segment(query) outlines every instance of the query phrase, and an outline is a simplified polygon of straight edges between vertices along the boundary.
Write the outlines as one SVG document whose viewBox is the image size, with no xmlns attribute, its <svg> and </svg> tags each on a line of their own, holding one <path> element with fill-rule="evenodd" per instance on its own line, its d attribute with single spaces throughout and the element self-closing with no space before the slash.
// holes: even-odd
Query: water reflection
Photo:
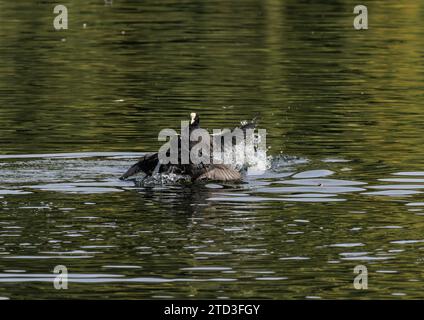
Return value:
<svg viewBox="0 0 424 320">
<path fill-rule="evenodd" d="M 281 281 L 288 284 L 308 279 L 308 270 L 318 267 L 337 274 L 350 271 L 353 264 L 337 270 L 331 267 L 351 262 L 381 264 L 378 274 L 384 276 L 402 272 L 403 261 L 415 253 L 413 249 L 401 250 L 398 245 L 419 245 L 423 240 L 411 237 L 421 231 L 412 231 L 409 221 L 404 221 L 397 205 L 399 200 L 408 197 L 407 207 L 419 207 L 421 202 L 410 201 L 414 194 L 385 194 L 393 198 L 393 205 L 375 200 L 373 206 L 391 208 L 395 214 L 383 216 L 371 207 L 361 205 L 378 189 L 385 191 L 408 191 L 420 189 L 420 182 L 394 178 L 352 179 L 350 171 L 344 171 L 339 162 L 328 162 L 328 169 L 315 169 L 321 163 L 286 157 L 274 157 L 268 171 L 258 176 L 247 175 L 242 184 L 159 184 L 145 186 L 118 180 L 119 176 L 138 154 L 106 153 L 55 154 L 32 156 L 5 157 L 0 168 L 3 213 L 0 225 L 0 259 L 3 266 L 0 281 L 4 283 L 38 284 L 48 293 L 54 277 L 46 272 L 58 264 L 66 264 L 71 271 L 69 282 L 79 296 L 84 297 L 83 286 L 89 283 L 111 285 L 117 293 L 127 285 L 153 283 L 159 286 L 133 296 L 160 297 L 172 292 L 172 297 L 187 297 L 193 288 L 168 290 L 160 284 L 178 283 L 202 283 L 201 288 L 213 288 L 213 283 L 233 283 L 237 285 L 226 288 L 224 297 L 241 297 L 239 289 L 246 281 L 265 298 L 277 292 L 272 287 Z M 304 297 L 315 291 L 309 286 L 305 289 Z M 261 283 L 273 283 L 271 288 L 262 287 Z M 405 227 L 409 235 L 399 233 Z M 113 270 L 114 274 L 104 274 L 105 270 Z M 353 171 L 357 172 L 358 166 L 352 164 Z M 8 298 L 7 290 L 1 289 Z M 333 296 L 328 292 L 324 297 Z"/>
<path fill-rule="evenodd" d="M 58 298 L 50 277 L 55 265 L 66 264 L 72 276 L 71 288 L 60 293 L 60 298 L 295 298 L 318 299 L 359 297 L 352 287 L 354 265 L 367 264 L 373 289 L 366 293 L 367 298 L 422 298 L 423 164 L 422 146 L 423 28 L 422 2 L 394 3 L 378 0 L 368 4 L 373 26 L 365 33 L 352 29 L 352 4 L 348 1 L 317 2 L 292 0 L 246 0 L 242 4 L 223 0 L 182 2 L 168 1 L 118 1 L 109 7 L 102 2 L 76 0 L 69 4 L 73 24 L 67 32 L 52 31 L 52 6 L 47 2 L 1 1 L 0 6 L 0 128 L 0 281 L 0 298 Z M 243 184 L 171 185 L 140 186 L 116 179 L 140 154 L 158 149 L 157 133 L 165 127 L 172 128 L 191 111 L 200 112 L 205 128 L 228 127 L 259 112 L 273 159 L 270 170 L 259 176 L 246 176 Z"/>
</svg>

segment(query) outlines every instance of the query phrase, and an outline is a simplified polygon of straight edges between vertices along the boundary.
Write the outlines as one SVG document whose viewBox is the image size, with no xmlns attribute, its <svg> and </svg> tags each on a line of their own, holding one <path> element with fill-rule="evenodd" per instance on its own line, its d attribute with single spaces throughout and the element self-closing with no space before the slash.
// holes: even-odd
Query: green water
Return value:
<svg viewBox="0 0 424 320">
<path fill-rule="evenodd" d="M 420 1 L 369 1 L 369 30 L 358 31 L 353 28 L 353 1 L 254 0 L 236 1 L 115 1 L 111 7 L 102 1 L 61 1 L 69 10 L 69 30 L 55 31 L 53 25 L 55 1 L 0 1 L 0 297 L 12 299 L 83 298 L 145 299 L 180 298 L 372 299 L 423 298 L 424 230 L 424 134 L 424 62 L 424 7 Z M 117 179 L 141 154 L 158 150 L 157 133 L 164 128 L 178 128 L 193 110 L 200 114 L 203 128 L 228 128 L 261 113 L 260 127 L 268 131 L 269 170 L 262 175 L 246 176 L 242 184 L 171 185 L 139 186 Z M 55 290 L 53 283 L 55 265 L 65 265 L 70 273 L 68 290 Z M 353 267 L 364 264 L 368 269 L 368 290 L 355 290 Z"/>
</svg>

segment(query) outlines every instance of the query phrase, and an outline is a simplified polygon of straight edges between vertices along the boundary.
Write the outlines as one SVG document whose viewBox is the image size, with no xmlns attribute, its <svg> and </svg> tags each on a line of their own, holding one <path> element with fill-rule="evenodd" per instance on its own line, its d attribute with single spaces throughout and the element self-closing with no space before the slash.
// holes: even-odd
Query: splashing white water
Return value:
<svg viewBox="0 0 424 320">
<path fill-rule="evenodd" d="M 223 152 L 229 152 L 233 154 L 233 157 L 231 163 L 229 163 L 230 167 L 239 171 L 244 171 L 248 175 L 262 175 L 271 166 L 272 157 L 267 157 L 266 148 L 259 148 L 261 141 L 262 136 L 256 134 L 253 139 L 250 145 L 242 143 L 230 146 L 230 150 L 227 149 Z"/>
</svg>

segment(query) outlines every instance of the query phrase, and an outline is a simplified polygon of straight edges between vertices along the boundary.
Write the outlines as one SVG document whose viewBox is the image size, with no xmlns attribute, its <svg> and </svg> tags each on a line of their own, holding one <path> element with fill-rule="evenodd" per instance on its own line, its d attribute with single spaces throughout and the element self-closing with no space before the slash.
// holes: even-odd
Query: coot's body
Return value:
<svg viewBox="0 0 424 320">
<path fill-rule="evenodd" d="M 125 173 L 120 179 L 125 180 L 142 171 L 147 176 L 151 176 L 156 173 L 172 173 L 191 177 L 191 181 L 202 181 L 206 180 L 221 181 L 234 181 L 241 180 L 241 176 L 240 172 L 224 164 L 202 164 L 204 163 L 196 164 L 192 163 L 188 164 L 160 164 L 158 152 L 144 156 Z M 189 133 L 196 129 L 200 128 L 200 121 L 199 117 L 196 113 L 192 113 L 189 125 Z M 254 120 L 240 127 L 244 132 L 248 129 L 254 129 L 256 125 L 256 121 Z M 181 143 L 179 135 L 178 137 L 174 137 L 174 139 L 178 139 L 179 153 L 179 157 L 181 157 Z M 190 142 L 190 148 L 197 142 Z"/>
</svg>

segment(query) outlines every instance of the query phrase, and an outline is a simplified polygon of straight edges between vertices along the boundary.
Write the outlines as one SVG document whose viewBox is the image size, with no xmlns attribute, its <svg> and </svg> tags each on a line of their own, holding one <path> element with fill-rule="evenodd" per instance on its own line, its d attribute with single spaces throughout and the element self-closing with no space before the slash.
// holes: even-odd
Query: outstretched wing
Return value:
<svg viewBox="0 0 424 320">
<path fill-rule="evenodd" d="M 219 164 L 215 165 L 211 165 L 207 166 L 206 165 L 200 174 L 195 180 L 197 181 L 204 180 L 227 181 L 234 181 L 241 180 L 241 174 L 236 170 L 229 167 L 225 165 Z"/>
<path fill-rule="evenodd" d="M 256 116 L 250 121 L 244 123 L 240 126 L 240 130 L 241 128 L 245 134 L 248 129 L 255 129 L 257 126 L 259 119 L 259 115 Z"/>
<path fill-rule="evenodd" d="M 239 127 L 235 127 L 232 130 L 226 129 L 217 134 L 212 134 L 211 145 L 211 151 L 212 149 L 211 158 L 212 162 L 215 154 L 219 152 L 226 152 L 226 144 L 227 139 L 231 138 L 230 142 L 232 146 L 235 146 L 238 142 L 235 134 L 234 133 L 236 129 L 242 131 L 243 138 L 246 139 L 247 130 L 253 130 L 257 127 L 258 121 L 258 115 L 250 121 L 243 122 Z M 221 145 L 221 149 L 214 149 L 216 142 L 218 146 Z"/>
<path fill-rule="evenodd" d="M 151 175 L 155 169 L 158 164 L 159 164 L 158 153 L 153 154 L 147 155 L 142 158 L 135 164 L 128 169 L 127 172 L 120 177 L 120 180 L 124 180 L 140 172 L 143 172 L 148 175 Z"/>
</svg>

